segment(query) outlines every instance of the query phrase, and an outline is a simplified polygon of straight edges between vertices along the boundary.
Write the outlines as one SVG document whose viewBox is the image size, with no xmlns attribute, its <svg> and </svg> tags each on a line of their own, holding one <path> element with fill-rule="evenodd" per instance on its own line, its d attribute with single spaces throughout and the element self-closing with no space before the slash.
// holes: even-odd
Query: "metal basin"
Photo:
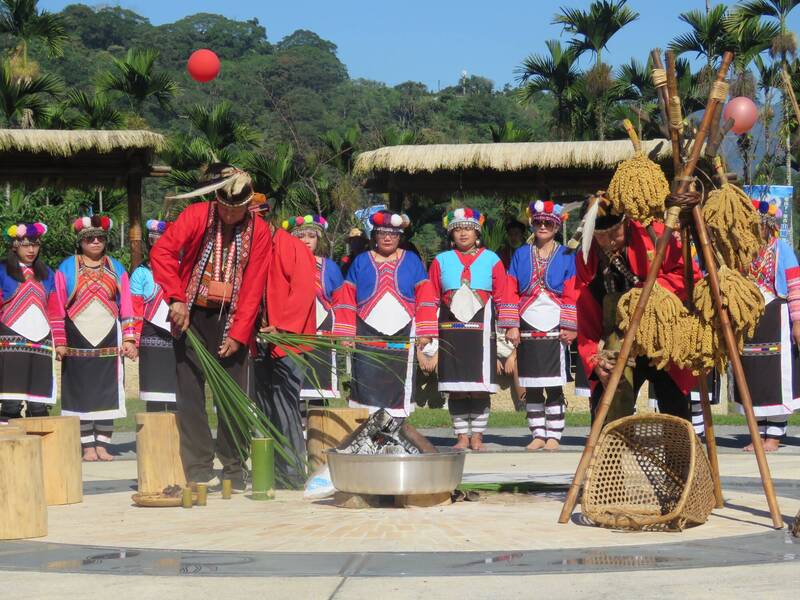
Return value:
<svg viewBox="0 0 800 600">
<path fill-rule="evenodd" d="M 448 450 L 437 453 L 410 455 L 370 455 L 344 454 L 329 450 L 326 454 L 333 485 L 338 491 L 361 494 L 396 495 L 431 494 L 453 491 L 461 482 L 466 454 L 460 450 Z"/>
</svg>

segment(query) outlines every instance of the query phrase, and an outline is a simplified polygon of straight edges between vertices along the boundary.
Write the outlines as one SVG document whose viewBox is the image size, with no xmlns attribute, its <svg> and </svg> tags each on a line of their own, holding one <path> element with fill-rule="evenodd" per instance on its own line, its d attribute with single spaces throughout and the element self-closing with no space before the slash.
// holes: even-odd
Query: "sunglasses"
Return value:
<svg viewBox="0 0 800 600">
<path fill-rule="evenodd" d="M 92 243 L 96 241 L 104 243 L 106 243 L 106 237 L 104 236 L 99 236 L 95 235 L 97 236 L 87 236 L 82 239 L 88 243 Z"/>
<path fill-rule="evenodd" d="M 538 229 L 543 227 L 547 229 L 553 229 L 555 228 L 555 224 L 551 222 L 547 221 L 534 221 L 532 224 L 533 229 Z"/>
<path fill-rule="evenodd" d="M 41 242 L 37 241 L 21 241 L 23 242 L 18 242 L 18 247 L 23 247 L 21 248 L 30 247 L 39 247 L 41 246 Z"/>
</svg>

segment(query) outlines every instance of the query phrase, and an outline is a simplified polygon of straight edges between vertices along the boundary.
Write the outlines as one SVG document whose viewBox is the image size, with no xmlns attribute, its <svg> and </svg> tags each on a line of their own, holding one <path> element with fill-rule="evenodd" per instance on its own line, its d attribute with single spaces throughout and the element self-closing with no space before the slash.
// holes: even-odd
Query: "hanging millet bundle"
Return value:
<svg viewBox="0 0 800 600">
<path fill-rule="evenodd" d="M 751 279 L 730 268 L 723 265 L 718 272 L 719 285 L 723 304 L 728 310 L 732 327 L 738 342 L 740 351 L 744 339 L 749 339 L 754 335 L 756 327 L 764 312 L 765 306 L 763 297 L 756 283 Z M 717 325 L 716 312 L 710 286 L 706 278 L 695 286 L 693 293 L 694 304 L 701 319 L 708 324 Z"/>
<path fill-rule="evenodd" d="M 633 356 L 645 356 L 650 359 L 652 365 L 659 369 L 665 368 L 668 364 L 685 353 L 681 350 L 683 324 L 690 314 L 676 295 L 655 283 L 636 332 L 633 348 Z M 621 331 L 626 332 L 630 325 L 630 320 L 641 294 L 641 288 L 633 288 L 620 297 L 617 307 L 617 324 Z"/>
<path fill-rule="evenodd" d="M 715 157 L 714 165 L 720 178 L 723 182 L 720 188 L 709 193 L 703 208 L 703 216 L 707 226 L 714 246 L 727 266 L 740 272 L 747 272 L 764 242 L 760 232 L 760 218 L 749 197 L 739 188 L 727 182 L 719 157 Z"/>
<path fill-rule="evenodd" d="M 624 125 L 634 146 L 635 156 L 619 164 L 608 187 L 608 195 L 615 210 L 646 226 L 654 220 L 663 218 L 665 209 L 665 199 L 670 193 L 670 186 L 661 168 L 654 162 L 645 156 L 641 149 L 641 144 L 631 122 L 626 119 Z"/>
</svg>

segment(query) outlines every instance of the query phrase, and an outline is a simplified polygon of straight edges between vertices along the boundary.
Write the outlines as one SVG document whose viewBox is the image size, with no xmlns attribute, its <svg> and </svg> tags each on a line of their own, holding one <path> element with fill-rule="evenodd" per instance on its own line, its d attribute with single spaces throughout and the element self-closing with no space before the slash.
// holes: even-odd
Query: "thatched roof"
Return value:
<svg viewBox="0 0 800 600">
<path fill-rule="evenodd" d="M 46 154 L 56 157 L 68 158 L 82 152 L 92 152 L 102 154 L 131 150 L 147 150 L 157 152 L 164 148 L 166 141 L 162 135 L 146 130 L 45 130 L 36 129 L 0 129 L 0 153 L 15 152 L 30 154 Z"/>
<path fill-rule="evenodd" d="M 473 169 L 490 170 L 500 172 L 514 172 L 533 169 L 613 169 L 617 164 L 633 155 L 633 147 L 629 140 L 604 141 L 458 144 L 414 145 L 385 147 L 362 153 L 357 158 L 353 173 L 359 177 L 367 177 L 378 171 L 413 174 Z M 671 146 L 667 140 L 642 141 L 642 150 L 658 163 L 671 157 Z"/>
</svg>

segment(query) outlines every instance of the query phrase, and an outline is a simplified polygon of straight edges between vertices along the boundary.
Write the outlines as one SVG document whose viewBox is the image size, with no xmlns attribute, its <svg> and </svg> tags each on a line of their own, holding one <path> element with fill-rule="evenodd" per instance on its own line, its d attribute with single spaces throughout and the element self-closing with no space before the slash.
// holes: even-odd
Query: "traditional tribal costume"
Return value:
<svg viewBox="0 0 800 600">
<path fill-rule="evenodd" d="M 448 404 L 456 435 L 483 434 L 486 428 L 490 411 L 489 394 L 497 391 L 496 377 L 497 349 L 494 337 L 495 327 L 510 328 L 519 326 L 518 306 L 505 270 L 497 254 L 485 248 L 476 247 L 474 252 L 463 253 L 455 249 L 439 254 L 431 264 L 429 272 L 430 286 L 434 302 L 439 306 L 438 333 L 439 337 L 438 390 L 451 393 Z M 472 208 L 459 208 L 446 215 L 443 221 L 449 235 L 457 228 L 467 228 L 481 231 L 485 217 Z"/>
<path fill-rule="evenodd" d="M 752 394 L 754 413 L 758 420 L 761 436 L 768 439 L 781 440 L 786 434 L 788 416 L 800 408 L 800 358 L 792 334 L 792 326 L 800 320 L 800 267 L 792 247 L 777 236 L 782 213 L 775 205 L 762 201 L 753 201 L 754 206 L 761 216 L 762 224 L 770 231 L 770 239 L 750 267 L 750 274 L 756 281 L 765 299 L 765 312 L 758 324 L 754 336 L 745 343 L 742 355 L 742 363 L 749 388 L 758 392 Z M 734 399 L 740 403 L 738 391 L 735 387 Z"/>
<path fill-rule="evenodd" d="M 355 353 L 352 358 L 352 371 L 350 405 L 356 407 L 366 407 L 372 412 L 384 408 L 394 417 L 406 417 L 414 410 L 415 364 L 414 337 L 436 336 L 435 305 L 428 296 L 427 273 L 419 257 L 409 251 L 399 250 L 397 260 L 378 261 L 371 250 L 360 254 L 354 259 L 334 310 L 335 318 L 334 335 L 360 338 L 356 348 L 369 354 Z M 411 224 L 407 216 L 380 210 L 369 217 L 375 232 L 387 231 L 400 235 Z M 421 316 L 427 310 L 427 320 L 423 320 Z M 386 360 L 378 359 L 379 355 L 386 355 Z"/>
<path fill-rule="evenodd" d="M 235 353 L 219 360 L 222 367 L 246 393 L 250 389 L 248 348 L 252 343 L 270 255 L 270 230 L 266 223 L 248 213 L 233 228 L 228 245 L 224 243 L 224 229 L 217 206 L 239 207 L 246 205 L 253 195 L 252 181 L 246 173 L 226 165 L 209 185 L 179 197 L 195 197 L 216 191 L 216 201 L 191 204 L 165 232 L 151 250 L 150 259 L 155 281 L 162 289 L 166 301 L 185 303 L 189 310 L 191 330 L 213 356 L 218 356 L 220 346 L 228 337 L 241 345 Z M 243 466 L 228 424 L 221 414 L 215 445 L 207 419 L 203 371 L 195 354 L 182 334 L 174 343 L 177 375 L 177 417 L 180 434 L 181 456 L 188 481 L 214 483 L 213 462 L 215 451 L 223 466 L 223 477 L 232 479 L 235 488 L 244 488 Z"/>
<path fill-rule="evenodd" d="M 655 244 L 644 227 L 639 223 L 612 213 L 602 200 L 598 200 L 600 210 L 595 222 L 584 226 L 584 236 L 621 226 L 625 228 L 625 246 L 614 253 L 604 253 L 596 241 L 586 237 L 584 249 L 576 258 L 576 279 L 579 353 L 592 385 L 591 408 L 594 413 L 604 390 L 594 370 L 601 357 L 605 354 L 615 361 L 623 336 L 616 326 L 617 303 L 622 294 L 633 287 L 641 286 L 645 280 L 650 262 L 655 254 Z M 630 361 L 610 406 L 607 422 L 633 414 L 639 389 L 645 380 L 649 381 L 658 401 L 660 412 L 690 419 L 689 393 L 696 383 L 696 379 L 689 370 L 682 370 L 671 364 L 665 372 L 652 367 L 645 356 Z M 685 301 L 686 293 L 684 279 L 682 250 L 678 241 L 673 237 L 668 243 L 666 254 L 657 279 L 658 284 Z M 652 226 L 656 236 L 662 235 L 663 226 L 655 221 Z M 695 268 L 696 279 L 700 275 Z"/>
<path fill-rule="evenodd" d="M 282 228 L 275 228 L 272 236 L 271 255 L 264 294 L 266 314 L 262 316 L 262 324 L 276 328 L 276 333 L 296 334 L 314 336 L 316 331 L 316 316 L 315 309 L 316 287 L 315 280 L 316 266 L 314 257 L 305 244 Z M 298 457 L 305 457 L 306 451 L 302 419 L 300 395 L 305 376 L 305 366 L 295 354 L 307 352 L 310 348 L 302 346 L 293 349 L 293 355 L 289 355 L 287 347 L 259 342 L 255 362 L 255 393 L 259 407 L 289 441 Z M 299 485 L 303 483 L 301 475 L 293 465 L 276 455 L 276 466 L 282 477 Z"/>
<path fill-rule="evenodd" d="M 56 400 L 54 369 L 54 355 L 50 323 L 48 316 L 48 302 L 54 288 L 54 277 L 52 271 L 37 259 L 32 265 L 22 264 L 11 250 L 8 260 L 0 263 L 0 420 L 23 416 L 46 416 L 48 409 Z M 12 225 L 4 232 L 13 249 L 28 245 L 38 245 L 48 228 L 42 223 Z"/>
<path fill-rule="evenodd" d="M 567 382 L 566 345 L 558 339 L 562 329 L 575 331 L 577 327 L 575 304 L 575 255 L 553 240 L 553 248 L 549 256 L 539 256 L 535 243 L 525 244 L 514 253 L 509 272 L 510 285 L 519 298 L 520 334 L 521 341 L 517 351 L 517 364 L 520 386 L 527 389 L 526 396 L 528 423 L 534 439 L 560 441 L 564 429 L 565 405 L 563 386 Z M 529 206 L 528 213 L 531 224 L 543 221 L 552 223 L 557 231 L 562 225 L 562 207 L 551 202 L 536 201 Z"/>
<path fill-rule="evenodd" d="M 307 413 L 306 404 L 323 407 L 326 399 L 340 398 L 338 383 L 336 350 L 329 348 L 317 348 L 306 353 L 306 358 L 313 372 L 305 374 L 305 381 L 300 393 L 301 405 L 304 427 Z M 316 323 L 316 335 L 322 337 L 331 335 L 334 325 L 333 306 L 344 282 L 339 266 L 331 259 L 320 255 L 318 246 L 315 275 L 316 291 L 315 311 Z M 319 215 L 305 215 L 291 218 L 282 222 L 282 227 L 296 237 L 305 232 L 313 232 L 321 243 L 328 226 L 327 220 Z"/>
<path fill-rule="evenodd" d="M 121 353 L 123 342 L 136 342 L 135 322 L 128 276 L 122 264 L 109 256 L 103 256 L 101 265 L 95 268 L 87 266 L 81 253 L 63 260 L 55 275 L 55 293 L 51 296 L 50 309 L 53 336 L 56 347 L 67 347 L 67 353 L 62 362 L 61 391 L 62 415 L 78 415 L 81 420 L 81 443 L 83 448 L 103 447 L 108 448 L 113 430 L 113 419 L 126 417 L 123 361 Z M 77 219 L 73 225 L 79 240 L 95 237 L 108 237 L 113 222 L 107 217 L 96 215 Z"/>
<path fill-rule="evenodd" d="M 130 282 L 131 292 L 136 322 L 139 351 L 139 398 L 146 402 L 147 412 L 170 410 L 176 410 L 176 368 L 171 327 L 168 319 L 169 307 L 161 287 L 155 281 L 149 263 L 142 263 L 131 274 Z M 148 239 L 151 248 L 166 230 L 169 224 L 159 220 L 148 220 L 146 224 Z"/>
</svg>

